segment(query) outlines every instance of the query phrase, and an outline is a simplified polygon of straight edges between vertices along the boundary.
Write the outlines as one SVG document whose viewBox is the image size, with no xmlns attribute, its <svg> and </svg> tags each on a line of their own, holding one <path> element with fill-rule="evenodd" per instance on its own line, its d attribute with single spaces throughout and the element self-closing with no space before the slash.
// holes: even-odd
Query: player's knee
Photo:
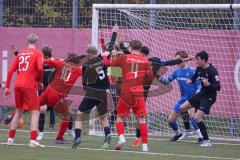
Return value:
<svg viewBox="0 0 240 160">
<path fill-rule="evenodd" d="M 82 121 L 83 119 L 84 113 L 79 111 L 78 110 L 76 117 L 77 122 L 78 121 Z"/>
<path fill-rule="evenodd" d="M 107 119 L 106 115 L 103 115 L 99 117 L 101 121 L 105 121 Z"/>
<path fill-rule="evenodd" d="M 117 117 L 116 121 L 119 122 L 123 122 L 123 117 L 117 116 Z"/>
<path fill-rule="evenodd" d="M 47 106 L 45 105 L 41 106 L 40 107 L 40 113 L 45 113 L 47 110 Z"/>
<path fill-rule="evenodd" d="M 181 105 L 179 109 L 180 112 L 182 113 L 186 111 L 186 106 L 185 105 Z"/>
<path fill-rule="evenodd" d="M 177 117 L 173 114 L 175 113 L 170 113 L 169 117 L 168 115 L 168 119 L 167 122 L 170 123 L 171 123 L 175 121 L 175 117 Z"/>
<path fill-rule="evenodd" d="M 201 117 L 197 115 L 195 115 L 194 118 L 195 122 L 197 123 L 201 122 Z"/>
</svg>

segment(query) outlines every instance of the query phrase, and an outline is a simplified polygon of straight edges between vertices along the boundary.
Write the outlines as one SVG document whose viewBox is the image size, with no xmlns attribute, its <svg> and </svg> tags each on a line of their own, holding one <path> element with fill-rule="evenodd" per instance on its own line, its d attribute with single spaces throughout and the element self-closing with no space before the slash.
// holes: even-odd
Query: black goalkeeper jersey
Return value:
<svg viewBox="0 0 240 160">
<path fill-rule="evenodd" d="M 104 62 L 101 56 L 101 55 L 98 56 L 93 58 L 89 60 L 84 64 L 82 69 L 83 73 L 83 79 L 82 84 L 83 82 L 83 87 L 87 89 L 89 88 L 105 90 L 109 88 L 110 85 L 109 82 L 107 74 L 107 66 L 104 65 Z"/>
<path fill-rule="evenodd" d="M 194 81 L 199 77 L 201 81 L 201 85 L 202 87 L 200 92 L 203 94 L 208 94 L 206 95 L 212 94 L 216 94 L 220 89 L 221 88 L 218 76 L 218 72 L 216 68 L 211 64 L 209 64 L 209 66 L 205 69 L 201 67 L 197 67 L 195 73 L 192 78 L 191 77 L 192 82 L 196 82 Z M 206 81 L 210 82 L 210 86 L 204 86 L 202 82 L 202 80 L 208 80 Z"/>
</svg>

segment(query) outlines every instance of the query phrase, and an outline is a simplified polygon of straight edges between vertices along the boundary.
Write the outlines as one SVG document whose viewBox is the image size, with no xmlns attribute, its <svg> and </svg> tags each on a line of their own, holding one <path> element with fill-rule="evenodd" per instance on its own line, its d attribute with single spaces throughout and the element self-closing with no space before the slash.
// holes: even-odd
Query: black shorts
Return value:
<svg viewBox="0 0 240 160">
<path fill-rule="evenodd" d="M 99 114 L 100 116 L 105 115 L 108 111 L 107 94 L 107 92 L 102 90 L 94 90 L 90 91 L 86 91 L 86 94 L 81 103 L 79 107 L 79 111 L 85 113 L 90 112 L 96 105 Z"/>
<path fill-rule="evenodd" d="M 202 111 L 207 115 L 209 114 L 211 106 L 215 103 L 216 99 L 216 94 L 212 94 L 210 95 L 202 94 L 200 91 L 199 93 L 193 96 L 188 100 L 191 105 L 197 110 L 201 110 Z"/>
</svg>

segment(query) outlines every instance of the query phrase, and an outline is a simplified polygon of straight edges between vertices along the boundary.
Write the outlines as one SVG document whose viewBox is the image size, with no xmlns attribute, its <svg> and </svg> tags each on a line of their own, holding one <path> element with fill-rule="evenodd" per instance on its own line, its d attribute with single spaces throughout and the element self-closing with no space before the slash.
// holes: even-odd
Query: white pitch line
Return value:
<svg viewBox="0 0 240 160">
<path fill-rule="evenodd" d="M 126 151 L 106 150 L 99 149 L 87 148 L 78 148 L 78 150 L 82 150 L 97 151 L 115 152 L 128 153 L 139 154 L 150 155 L 154 155 L 171 156 L 188 157 L 193 158 L 197 158 L 210 159 L 227 160 L 240 160 L 240 159 L 236 158 L 232 158 L 216 157 L 203 156 L 187 155 L 179 154 L 163 153 L 148 152 L 132 151 Z M 52 148 L 67 149 L 71 149 L 71 147 L 55 146 L 45 146 L 45 148 Z M 16 146 L 27 146 L 28 148 L 28 145 L 24 144 L 13 144 Z M 0 143 L 0 145 L 6 145 L 6 143 Z"/>
<path fill-rule="evenodd" d="M 213 144 L 221 145 L 234 146 L 240 146 L 240 143 L 231 143 L 217 142 L 213 142 Z M 158 141 L 169 141 L 169 139 L 157 138 L 148 138 L 149 140 Z M 196 143 L 196 141 L 184 140 L 178 142 L 182 142 L 191 143 Z M 17 132 L 21 132 L 28 133 L 31 131 L 23 130 L 17 130 Z M 50 134 L 55 134 L 58 132 L 45 132 L 43 133 Z M 134 138 L 136 137 L 130 137 L 126 136 L 125 138 L 127 139 Z M 1 130 L 4 131 L 10 131 L 7 129 L 0 129 L 1 132 Z M 114 135 L 111 137 L 116 137 L 118 136 L 114 136 Z M 67 134 L 66 132 L 65 134 Z"/>
</svg>

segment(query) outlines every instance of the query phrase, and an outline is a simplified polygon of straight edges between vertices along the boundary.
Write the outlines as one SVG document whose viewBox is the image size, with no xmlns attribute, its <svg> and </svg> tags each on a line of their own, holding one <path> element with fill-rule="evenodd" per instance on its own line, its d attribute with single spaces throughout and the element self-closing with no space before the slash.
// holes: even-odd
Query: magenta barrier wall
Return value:
<svg viewBox="0 0 240 160">
<path fill-rule="evenodd" d="M 198 31 L 191 30 L 187 31 L 159 30 L 158 31 L 152 30 L 145 30 L 144 35 L 152 35 L 158 37 L 161 43 L 157 45 L 152 43 L 152 39 L 146 39 L 148 36 L 143 36 L 140 38 L 146 46 L 150 46 L 151 50 L 154 54 L 167 59 L 171 59 L 176 51 L 180 49 L 184 49 L 194 56 L 197 51 L 203 50 L 203 49 L 209 52 L 210 58 L 210 62 L 216 66 L 220 73 L 220 78 L 222 86 L 222 90 L 219 94 L 217 101 L 213 107 L 211 115 L 214 115 L 228 117 L 240 117 L 240 89 L 237 89 L 236 81 L 234 79 L 234 72 L 237 62 L 240 61 L 240 52 L 239 48 L 240 44 L 240 32 L 238 31 L 215 30 L 207 31 L 202 30 Z M 13 43 L 20 49 L 24 49 L 26 45 L 26 36 L 30 33 L 37 33 L 40 39 L 38 45 L 40 49 L 45 44 L 50 44 L 53 48 L 53 55 L 57 58 L 62 58 L 66 56 L 66 53 L 73 52 L 81 53 L 84 51 L 87 44 L 91 43 L 91 29 L 57 29 L 35 28 L 0 28 L 0 61 L 1 71 L 0 76 L 1 84 L 3 79 L 2 72 L 2 64 L 4 60 L 8 60 L 8 66 L 9 68 L 13 56 L 10 51 L 10 47 Z M 161 112 L 167 112 L 180 96 L 177 88 L 170 93 L 156 98 L 150 98 L 148 102 L 150 110 L 156 110 L 157 107 L 161 108 Z M 13 96 L 13 91 L 10 99 L 3 98 L 3 88 L 0 91 L 0 105 L 14 105 Z M 133 38 L 140 33 L 138 30 L 128 30 L 127 32 L 128 36 Z M 2 52 L 6 50 L 8 53 L 8 57 L 2 57 Z M 240 74 L 238 73 L 237 79 L 239 80 Z M 13 87 L 13 82 L 11 86 Z"/>
</svg>

